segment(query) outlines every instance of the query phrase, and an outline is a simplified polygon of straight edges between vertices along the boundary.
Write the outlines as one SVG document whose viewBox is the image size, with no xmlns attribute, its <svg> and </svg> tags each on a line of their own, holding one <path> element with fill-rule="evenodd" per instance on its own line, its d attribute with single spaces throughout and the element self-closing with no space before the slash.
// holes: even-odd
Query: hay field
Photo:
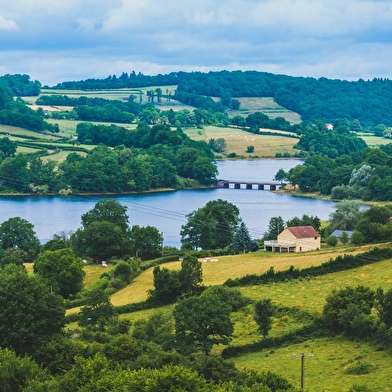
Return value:
<svg viewBox="0 0 392 392">
<path fill-rule="evenodd" d="M 203 284 L 207 286 L 214 285 L 220 285 L 230 278 L 242 277 L 248 274 L 261 274 L 273 267 L 276 271 L 288 269 L 292 265 L 297 268 L 305 268 L 314 265 L 319 265 L 333 258 L 346 253 L 354 254 L 363 252 L 370 247 L 359 247 L 351 249 L 344 248 L 333 250 L 310 252 L 301 254 L 297 253 L 285 254 L 267 252 L 261 251 L 240 255 L 222 256 L 218 258 L 218 263 L 199 261 L 202 263 L 203 279 Z M 111 298 L 112 303 L 117 306 L 146 300 L 148 295 L 148 290 L 153 289 L 153 269 L 150 268 L 137 277 L 132 283 L 120 291 L 114 294 Z M 180 261 L 162 264 L 160 268 L 167 268 L 170 270 L 178 270 L 182 267 Z M 260 295 L 256 289 L 256 294 L 251 292 L 249 296 L 252 297 Z M 247 287 L 242 290 L 248 290 Z"/>
<path fill-rule="evenodd" d="M 213 126 L 207 126 L 202 129 L 185 129 L 184 132 L 191 138 L 195 140 L 203 140 L 207 142 L 211 139 L 225 138 L 227 146 L 224 154 L 236 153 L 238 157 L 248 158 L 263 157 L 275 157 L 275 153 L 288 153 L 292 155 L 296 152 L 293 147 L 298 141 L 299 139 L 282 136 L 283 137 L 272 135 L 258 135 L 247 132 L 237 128 L 228 128 Z M 283 136 L 288 134 L 281 131 L 262 129 L 259 131 L 263 131 L 282 133 Z M 254 153 L 249 153 L 246 152 L 248 146 L 254 145 Z"/>
<path fill-rule="evenodd" d="M 300 123 L 302 121 L 299 114 L 286 109 L 275 102 L 274 98 L 270 97 L 242 97 L 234 99 L 239 100 L 241 104 L 239 110 L 231 110 L 227 111 L 229 117 L 233 117 L 237 115 L 240 115 L 245 117 L 256 112 L 261 112 L 267 115 L 271 118 L 282 117 L 291 123 L 296 124 Z"/>
</svg>

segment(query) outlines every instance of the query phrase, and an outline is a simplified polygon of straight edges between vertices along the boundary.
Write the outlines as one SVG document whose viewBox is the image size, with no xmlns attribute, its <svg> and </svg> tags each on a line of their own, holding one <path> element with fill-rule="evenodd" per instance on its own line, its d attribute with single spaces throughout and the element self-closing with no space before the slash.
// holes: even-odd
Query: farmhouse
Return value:
<svg viewBox="0 0 392 392">
<path fill-rule="evenodd" d="M 274 252 L 303 252 L 313 250 L 320 249 L 321 243 L 321 237 L 319 233 L 311 226 L 298 226 L 296 227 L 287 227 L 278 235 L 277 240 L 267 241 L 264 242 L 264 249 Z"/>
</svg>

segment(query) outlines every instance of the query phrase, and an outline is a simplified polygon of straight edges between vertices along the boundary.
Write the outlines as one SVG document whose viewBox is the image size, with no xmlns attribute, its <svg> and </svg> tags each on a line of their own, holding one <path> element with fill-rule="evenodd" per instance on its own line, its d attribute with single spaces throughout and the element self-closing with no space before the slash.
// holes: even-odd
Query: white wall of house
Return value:
<svg viewBox="0 0 392 392">
<path fill-rule="evenodd" d="M 279 244 L 285 244 L 289 245 L 295 243 L 295 252 L 303 252 L 313 250 L 320 249 L 321 245 L 321 236 L 316 237 L 312 237 L 298 238 L 287 228 L 279 234 L 277 239 Z"/>
</svg>

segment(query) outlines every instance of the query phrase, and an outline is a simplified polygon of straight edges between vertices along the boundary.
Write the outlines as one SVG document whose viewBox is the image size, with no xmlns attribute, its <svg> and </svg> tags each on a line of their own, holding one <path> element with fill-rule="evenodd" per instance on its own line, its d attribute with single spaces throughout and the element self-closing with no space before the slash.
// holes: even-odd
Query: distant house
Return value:
<svg viewBox="0 0 392 392">
<path fill-rule="evenodd" d="M 264 246 L 265 250 L 276 252 L 303 252 L 313 250 L 320 249 L 321 245 L 321 237 L 319 233 L 311 226 L 299 226 L 295 227 L 287 227 L 278 235 L 277 240 L 269 241 L 264 241 Z"/>
<path fill-rule="evenodd" d="M 329 130 L 333 130 L 334 128 L 332 124 L 328 123 L 324 125 L 326 126 L 325 127 Z"/>
</svg>

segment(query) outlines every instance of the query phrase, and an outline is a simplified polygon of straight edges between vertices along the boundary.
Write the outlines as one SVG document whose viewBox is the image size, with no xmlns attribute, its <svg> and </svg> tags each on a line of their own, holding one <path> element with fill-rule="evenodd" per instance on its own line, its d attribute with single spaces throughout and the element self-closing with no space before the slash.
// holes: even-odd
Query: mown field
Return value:
<svg viewBox="0 0 392 392">
<path fill-rule="evenodd" d="M 391 143 L 392 141 L 391 139 L 389 139 L 382 137 L 376 136 L 372 134 L 366 133 L 358 133 L 359 136 L 366 142 L 368 146 L 376 146 L 385 145 Z"/>
<path fill-rule="evenodd" d="M 271 118 L 282 117 L 291 123 L 297 124 L 301 122 L 301 118 L 299 114 L 286 109 L 275 102 L 274 98 L 270 97 L 266 97 L 262 98 L 258 97 L 241 97 L 236 99 L 240 101 L 241 105 L 239 110 L 232 110 L 228 111 L 229 116 L 233 117 L 237 115 L 240 115 L 245 117 L 256 112 L 261 112 L 267 115 Z"/>
<path fill-rule="evenodd" d="M 292 149 L 299 139 L 284 136 L 270 135 L 257 135 L 235 128 L 211 126 L 206 126 L 202 129 L 185 129 L 184 132 L 191 138 L 195 140 L 203 140 L 207 142 L 211 139 L 216 139 L 221 138 L 225 139 L 227 147 L 223 154 L 216 154 L 218 158 L 222 158 L 231 153 L 235 153 L 238 157 L 245 158 L 260 158 L 275 157 L 275 153 L 288 153 L 293 156 L 297 150 Z M 260 131 L 279 133 L 286 135 L 289 133 L 280 131 L 261 129 Z M 254 146 L 254 150 L 251 154 L 246 152 L 248 146 Z"/>
</svg>

